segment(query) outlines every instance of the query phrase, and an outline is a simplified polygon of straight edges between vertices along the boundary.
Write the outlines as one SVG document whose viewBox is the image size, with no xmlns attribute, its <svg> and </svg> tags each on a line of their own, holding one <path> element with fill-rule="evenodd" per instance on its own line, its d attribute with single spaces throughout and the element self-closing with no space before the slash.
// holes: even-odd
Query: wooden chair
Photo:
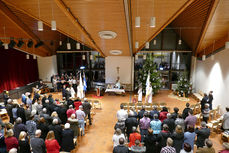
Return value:
<svg viewBox="0 0 229 153">
<path fill-rule="evenodd" d="M 102 109 L 102 105 L 101 102 L 100 102 L 97 100 L 92 101 L 95 102 L 93 104 L 95 109 Z"/>
<path fill-rule="evenodd" d="M 142 109 L 143 103 L 137 103 L 136 105 L 136 109 L 139 111 Z"/>
<path fill-rule="evenodd" d="M 200 113 L 195 115 L 197 118 L 197 123 L 200 123 L 201 122 L 202 114 Z"/>
</svg>

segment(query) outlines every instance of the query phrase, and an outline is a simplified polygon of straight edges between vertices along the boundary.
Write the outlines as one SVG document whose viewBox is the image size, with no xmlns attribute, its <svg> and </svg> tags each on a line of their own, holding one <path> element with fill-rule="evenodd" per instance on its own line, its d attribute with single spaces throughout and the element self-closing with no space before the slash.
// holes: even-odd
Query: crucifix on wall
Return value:
<svg viewBox="0 0 229 153">
<path fill-rule="evenodd" d="M 117 71 L 117 74 L 119 78 L 119 73 L 120 67 L 118 67 L 120 66 L 116 67 Z"/>
</svg>

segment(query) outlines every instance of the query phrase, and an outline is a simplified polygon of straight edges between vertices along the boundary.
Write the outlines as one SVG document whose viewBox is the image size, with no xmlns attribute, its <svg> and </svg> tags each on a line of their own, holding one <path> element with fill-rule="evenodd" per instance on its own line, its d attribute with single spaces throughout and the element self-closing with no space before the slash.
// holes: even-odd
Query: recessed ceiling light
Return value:
<svg viewBox="0 0 229 153">
<path fill-rule="evenodd" d="M 118 55 L 122 54 L 122 51 L 118 50 L 110 50 L 110 54 L 114 55 Z"/>
<path fill-rule="evenodd" d="M 111 31 L 100 31 L 99 34 L 100 38 L 105 39 L 112 39 L 116 38 L 117 34 L 115 32 Z"/>
</svg>

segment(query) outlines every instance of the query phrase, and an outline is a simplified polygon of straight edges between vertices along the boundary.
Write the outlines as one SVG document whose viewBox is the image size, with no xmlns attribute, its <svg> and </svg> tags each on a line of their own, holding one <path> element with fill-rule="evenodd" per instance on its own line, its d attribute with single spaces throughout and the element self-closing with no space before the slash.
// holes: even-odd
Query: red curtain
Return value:
<svg viewBox="0 0 229 153">
<path fill-rule="evenodd" d="M 37 60 L 34 60 L 32 56 L 30 54 L 30 59 L 26 59 L 26 54 L 17 50 L 13 49 L 10 49 L 6 50 L 2 47 L 0 47 L 0 93 L 4 90 L 10 90 L 14 89 L 18 87 L 24 86 L 29 83 L 36 81 L 39 79 L 38 72 Z"/>
</svg>

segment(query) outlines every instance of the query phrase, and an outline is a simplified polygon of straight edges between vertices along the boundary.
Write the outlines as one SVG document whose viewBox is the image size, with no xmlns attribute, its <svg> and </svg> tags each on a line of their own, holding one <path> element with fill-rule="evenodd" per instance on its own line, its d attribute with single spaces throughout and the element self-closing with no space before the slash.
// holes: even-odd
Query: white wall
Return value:
<svg viewBox="0 0 229 153">
<path fill-rule="evenodd" d="M 116 80 L 118 75 L 117 72 L 117 67 L 120 67 L 119 71 L 120 81 L 121 83 L 126 84 L 131 84 L 131 76 L 132 70 L 131 72 L 132 66 L 131 61 L 132 63 L 132 57 L 124 56 L 109 56 L 105 58 L 105 82 L 108 83 L 115 83 Z"/>
<path fill-rule="evenodd" d="M 222 111 L 226 110 L 224 108 L 229 105 L 228 101 L 229 101 L 229 51 L 227 50 L 223 50 L 216 54 L 215 55 L 215 59 L 213 60 L 212 61 L 210 57 L 203 61 L 197 61 L 195 76 L 195 83 L 196 91 L 200 91 L 200 90 L 207 93 L 211 90 L 213 90 L 213 94 L 214 98 L 213 103 L 213 107 L 217 107 L 220 103 Z"/>
<path fill-rule="evenodd" d="M 54 56 L 45 57 L 41 57 L 37 58 L 38 64 L 39 78 L 45 81 L 50 81 L 50 79 L 53 74 L 57 74 L 57 66 L 56 55 L 52 55 Z"/>
</svg>

